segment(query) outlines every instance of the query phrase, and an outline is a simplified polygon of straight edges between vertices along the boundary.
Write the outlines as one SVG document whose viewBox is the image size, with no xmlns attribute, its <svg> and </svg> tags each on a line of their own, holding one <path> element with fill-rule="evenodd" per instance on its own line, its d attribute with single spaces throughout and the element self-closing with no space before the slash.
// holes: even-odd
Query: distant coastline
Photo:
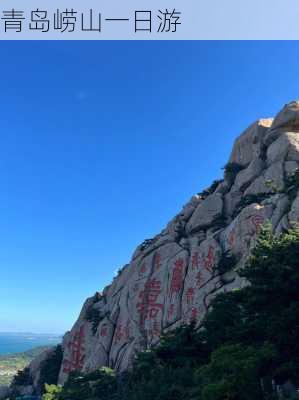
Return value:
<svg viewBox="0 0 299 400">
<path fill-rule="evenodd" d="M 53 346 L 61 342 L 62 338 L 62 335 L 48 334 L 41 334 L 28 332 L 29 333 L 5 332 L 0 332 L 0 355 L 5 355 L 28 351 L 37 347 L 44 346 Z"/>
</svg>

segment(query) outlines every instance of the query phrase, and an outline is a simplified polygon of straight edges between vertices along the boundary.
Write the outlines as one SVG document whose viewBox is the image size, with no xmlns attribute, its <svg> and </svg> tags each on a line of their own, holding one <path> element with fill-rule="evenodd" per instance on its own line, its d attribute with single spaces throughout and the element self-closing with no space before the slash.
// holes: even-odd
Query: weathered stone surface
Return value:
<svg viewBox="0 0 299 400">
<path fill-rule="evenodd" d="M 200 229 L 209 227 L 218 217 L 222 215 L 223 201 L 222 197 L 220 193 L 216 193 L 209 196 L 197 206 L 187 226 L 187 232 L 191 232 L 196 231 Z"/>
<path fill-rule="evenodd" d="M 263 151 L 263 138 L 266 134 L 267 130 L 272 124 L 272 119 L 261 119 L 253 124 L 243 133 L 240 136 L 235 142 L 231 155 L 229 159 L 229 163 L 235 163 L 245 167 L 249 165 L 254 158 L 258 158 L 262 155 Z"/>
<path fill-rule="evenodd" d="M 265 205 L 270 204 L 274 206 L 274 210 L 271 218 L 271 222 L 274 230 L 275 229 L 276 229 L 284 215 L 286 215 L 287 212 L 289 208 L 290 202 L 288 196 L 285 194 L 278 194 L 274 196 L 272 196 L 266 200 L 264 200 L 262 204 Z"/>
<path fill-rule="evenodd" d="M 247 257 L 250 250 L 255 241 L 255 239 L 263 224 L 267 221 L 271 219 L 274 207 L 272 204 L 266 205 L 262 205 L 254 203 L 244 208 L 228 227 L 221 232 L 220 238 L 224 251 L 229 251 L 239 259 L 243 259 Z"/>
<path fill-rule="evenodd" d="M 272 124 L 272 128 L 273 130 L 278 129 L 284 129 L 284 128 L 290 131 L 295 131 L 299 130 L 299 101 L 292 101 L 284 106 L 282 110 L 278 113 L 274 120 Z"/>
<path fill-rule="evenodd" d="M 289 161 L 299 161 L 299 132 L 280 132 L 279 136 L 270 146 L 267 151 L 267 161 L 269 165 L 275 162 L 284 160 Z"/>
<path fill-rule="evenodd" d="M 286 161 L 284 165 L 285 175 L 288 176 L 292 175 L 295 171 L 299 169 L 299 164 L 297 162 L 293 161 Z"/>
<path fill-rule="evenodd" d="M 287 231 L 290 227 L 289 220 L 287 215 L 284 215 L 279 222 L 274 232 L 275 232 L 276 235 L 279 235 Z"/>
<path fill-rule="evenodd" d="M 248 167 L 245 169 L 239 172 L 235 180 L 234 185 L 237 189 L 241 190 L 247 187 L 249 183 L 250 183 L 256 178 L 260 175 L 263 170 L 264 166 L 264 162 L 259 158 L 254 158 L 250 163 Z"/>
<path fill-rule="evenodd" d="M 136 353 L 158 342 L 161 334 L 182 324 L 194 321 L 199 326 L 213 299 L 218 293 L 247 285 L 236 272 L 243 265 L 256 242 L 256 238 L 265 221 L 271 221 L 276 234 L 280 233 L 299 222 L 299 195 L 294 199 L 286 191 L 285 178 L 297 169 L 299 164 L 299 103 L 294 101 L 282 110 L 275 119 L 260 120 L 249 127 L 235 142 L 229 162 L 240 164 L 243 168 L 236 176 L 233 185 L 223 180 L 208 197 L 195 195 L 156 237 L 143 242 L 136 250 L 130 262 L 120 271 L 111 284 L 104 289 L 102 295 L 97 295 L 87 300 L 78 319 L 70 332 L 65 335 L 63 342 L 63 360 L 59 381 L 63 384 L 72 370 L 90 371 L 101 366 L 109 366 L 121 372 L 129 367 Z M 219 267 L 223 254 L 228 251 L 236 256 L 236 265 L 229 271 L 221 275 Z M 39 360 L 30 365 L 37 382 Z"/>
<path fill-rule="evenodd" d="M 277 161 L 264 171 L 261 176 L 254 180 L 250 186 L 245 190 L 245 195 L 257 195 L 267 193 L 274 193 L 283 190 L 284 184 L 284 167 L 283 162 Z"/>
<path fill-rule="evenodd" d="M 227 217 L 231 217 L 233 214 L 235 210 L 237 205 L 238 205 L 242 198 L 243 194 L 242 192 L 236 189 L 235 190 L 235 186 L 233 186 L 230 192 L 225 195 L 224 198 L 224 209 L 223 211 L 225 216 Z"/>
<path fill-rule="evenodd" d="M 299 222 L 299 194 L 298 192 L 297 196 L 292 205 L 291 210 L 288 215 L 289 224 L 293 227 L 297 226 Z"/>
</svg>

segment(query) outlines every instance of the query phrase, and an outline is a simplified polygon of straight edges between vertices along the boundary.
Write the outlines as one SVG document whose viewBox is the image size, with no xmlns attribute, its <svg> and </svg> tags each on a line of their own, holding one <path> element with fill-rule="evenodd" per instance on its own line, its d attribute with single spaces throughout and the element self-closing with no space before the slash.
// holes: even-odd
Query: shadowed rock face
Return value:
<svg viewBox="0 0 299 400">
<path fill-rule="evenodd" d="M 156 343 L 162 333 L 193 320 L 199 325 L 208 309 L 212 299 L 218 293 L 240 287 L 245 284 L 235 271 L 243 265 L 252 247 L 262 224 L 270 220 L 277 235 L 299 221 L 299 197 L 289 195 L 286 185 L 286 178 L 299 168 L 299 102 L 292 102 L 284 107 L 276 118 L 256 121 L 235 141 L 224 178 L 207 193 L 195 195 L 161 233 L 140 245 L 129 262 L 102 294 L 97 294 L 86 301 L 79 317 L 72 330 L 65 335 L 63 342 L 63 360 L 58 383 L 64 383 L 72 370 L 91 371 L 103 365 L 122 371 L 129 367 L 135 353 Z M 234 255 L 234 262 L 230 271 L 223 271 L 221 265 L 224 254 Z"/>
</svg>

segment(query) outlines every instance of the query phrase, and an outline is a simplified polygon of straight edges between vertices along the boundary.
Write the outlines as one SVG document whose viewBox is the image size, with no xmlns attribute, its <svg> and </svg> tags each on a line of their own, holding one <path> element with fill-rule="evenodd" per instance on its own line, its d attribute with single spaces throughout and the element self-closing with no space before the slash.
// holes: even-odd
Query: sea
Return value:
<svg viewBox="0 0 299 400">
<path fill-rule="evenodd" d="M 27 351 L 40 346 L 52 346 L 57 344 L 62 341 L 62 335 L 47 334 L 25 333 L 0 333 L 0 355 L 13 354 Z"/>
</svg>

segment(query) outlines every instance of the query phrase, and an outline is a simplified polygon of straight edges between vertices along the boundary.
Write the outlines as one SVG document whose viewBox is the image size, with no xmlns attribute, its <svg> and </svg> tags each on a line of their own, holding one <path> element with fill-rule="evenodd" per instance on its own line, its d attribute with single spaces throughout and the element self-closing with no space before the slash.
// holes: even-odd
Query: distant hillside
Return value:
<svg viewBox="0 0 299 400">
<path fill-rule="evenodd" d="M 8 355 L 0 356 L 0 386 L 5 385 L 9 385 L 11 382 L 13 377 L 18 371 L 23 369 L 38 355 L 45 350 L 49 348 L 49 346 L 41 346 L 36 348 L 29 350 L 25 352 L 12 354 Z"/>
</svg>

